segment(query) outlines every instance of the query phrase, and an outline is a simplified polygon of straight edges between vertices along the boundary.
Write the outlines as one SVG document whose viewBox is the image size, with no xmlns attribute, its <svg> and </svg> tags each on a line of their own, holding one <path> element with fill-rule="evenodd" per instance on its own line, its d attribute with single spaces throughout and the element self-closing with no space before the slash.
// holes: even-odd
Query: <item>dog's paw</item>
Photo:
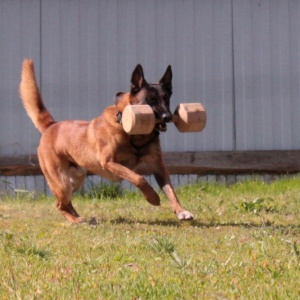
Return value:
<svg viewBox="0 0 300 300">
<path fill-rule="evenodd" d="M 82 217 L 76 217 L 73 222 L 73 223 L 82 224 L 89 222 L 88 221 L 86 218 Z"/>
<path fill-rule="evenodd" d="M 180 220 L 192 220 L 194 219 L 192 214 L 190 212 L 186 211 L 183 211 L 177 214 L 177 218 Z"/>
</svg>

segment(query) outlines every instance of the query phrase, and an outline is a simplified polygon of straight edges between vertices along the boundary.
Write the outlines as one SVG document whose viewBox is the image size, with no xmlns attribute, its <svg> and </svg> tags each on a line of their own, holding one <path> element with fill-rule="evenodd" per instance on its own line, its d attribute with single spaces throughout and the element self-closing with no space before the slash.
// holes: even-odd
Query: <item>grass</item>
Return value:
<svg viewBox="0 0 300 300">
<path fill-rule="evenodd" d="M 53 199 L 42 197 L 35 198 L 24 193 L 15 198 L 0 198 L 0 299 L 300 299 L 300 177 L 282 179 L 266 184 L 255 179 L 230 186 L 210 183 L 201 183 L 183 187 L 177 190 L 178 195 L 185 208 L 194 214 L 195 221 L 179 223 L 171 212 L 166 199 L 162 195 L 162 204 L 160 208 L 149 206 L 137 191 L 121 194 L 117 187 L 101 187 L 105 192 L 84 193 L 77 195 L 73 202 L 80 213 L 92 221 L 81 225 L 72 225 L 66 222 L 56 210 Z"/>
</svg>

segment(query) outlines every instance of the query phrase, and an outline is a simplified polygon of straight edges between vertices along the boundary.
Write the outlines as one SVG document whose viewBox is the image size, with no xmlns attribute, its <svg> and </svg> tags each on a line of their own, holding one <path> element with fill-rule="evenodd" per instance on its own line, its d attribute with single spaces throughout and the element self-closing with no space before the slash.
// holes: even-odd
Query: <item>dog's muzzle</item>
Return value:
<svg viewBox="0 0 300 300">
<path fill-rule="evenodd" d="M 165 132 L 167 129 L 167 123 L 171 122 L 172 120 L 172 115 L 168 113 L 163 114 L 162 116 L 156 125 L 156 129 L 160 131 Z"/>
</svg>

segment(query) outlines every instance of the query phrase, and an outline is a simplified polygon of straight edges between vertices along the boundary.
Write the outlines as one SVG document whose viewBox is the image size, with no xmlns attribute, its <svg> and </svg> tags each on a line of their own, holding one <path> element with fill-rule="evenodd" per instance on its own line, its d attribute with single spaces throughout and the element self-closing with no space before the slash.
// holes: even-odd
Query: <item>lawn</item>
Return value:
<svg viewBox="0 0 300 300">
<path fill-rule="evenodd" d="M 55 208 L 54 199 L 25 193 L 18 193 L 15 198 L 0 197 L 0 299 L 187 299 L 300 299 L 300 177 L 281 179 L 268 184 L 255 179 L 229 186 L 211 183 L 200 183 L 178 188 L 177 193 L 184 207 L 194 214 L 195 221 L 179 222 L 172 213 L 166 199 L 162 195 L 162 207 L 151 207 L 138 192 L 125 192 L 121 195 L 116 187 L 103 187 L 103 194 L 96 189 L 91 193 L 83 193 L 76 196 L 73 203 L 79 212 L 90 221 L 80 225 L 72 225 L 65 221 Z"/>
</svg>

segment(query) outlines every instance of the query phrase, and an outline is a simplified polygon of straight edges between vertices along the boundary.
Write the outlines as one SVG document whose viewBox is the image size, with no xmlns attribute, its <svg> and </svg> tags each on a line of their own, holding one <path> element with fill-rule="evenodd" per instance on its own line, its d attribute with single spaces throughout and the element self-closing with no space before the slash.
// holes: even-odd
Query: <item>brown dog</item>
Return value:
<svg viewBox="0 0 300 300">
<path fill-rule="evenodd" d="M 121 93 L 117 94 L 116 104 L 106 108 L 100 116 L 90 121 L 69 120 L 60 122 L 56 122 L 45 107 L 36 82 L 33 63 L 31 60 L 24 60 L 22 68 L 22 78 L 20 86 L 20 93 L 23 104 L 29 116 L 42 135 L 38 149 L 38 155 L 40 166 L 53 193 L 57 200 L 57 207 L 69 222 L 79 223 L 83 221 L 72 205 L 71 201 L 72 193 L 80 189 L 88 171 L 111 180 L 120 180 L 125 179 L 140 189 L 148 202 L 156 206 L 160 205 L 159 196 L 143 177 L 138 174 L 138 170 L 142 167 L 154 175 L 158 184 L 168 198 L 173 211 L 179 219 L 189 220 L 193 218 L 192 214 L 184 210 L 176 196 L 170 181 L 170 177 L 162 159 L 162 154 L 159 139 L 159 131 L 166 131 L 166 124 L 172 117 L 169 107 L 169 102 L 172 92 L 172 71 L 170 65 L 159 83 L 149 85 L 144 78 L 142 66 L 138 65 L 133 72 L 131 80 L 132 85 L 130 93 Z M 161 121 L 155 128 L 151 134 L 145 135 L 128 135 L 123 129 L 121 122 L 122 112 L 126 106 L 134 104 L 149 104 L 152 108 L 157 119 Z"/>
</svg>

